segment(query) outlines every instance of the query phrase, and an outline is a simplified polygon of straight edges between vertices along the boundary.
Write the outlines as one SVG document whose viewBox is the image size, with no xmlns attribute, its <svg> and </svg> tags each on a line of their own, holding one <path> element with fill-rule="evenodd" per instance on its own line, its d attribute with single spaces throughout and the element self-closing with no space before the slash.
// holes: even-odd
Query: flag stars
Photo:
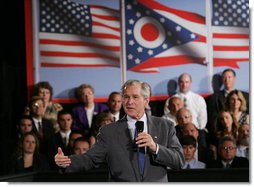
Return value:
<svg viewBox="0 0 254 187">
<path fill-rule="evenodd" d="M 177 40 L 176 42 L 179 46 L 182 42 L 180 40 Z"/>
<path fill-rule="evenodd" d="M 143 52 L 143 48 L 142 47 L 138 47 L 137 50 L 139 53 Z"/>
<path fill-rule="evenodd" d="M 163 49 L 167 49 L 168 47 L 168 45 L 164 43 L 162 46 Z"/>
<path fill-rule="evenodd" d="M 137 16 L 138 18 L 141 17 L 141 13 L 139 12 L 137 12 L 136 14 L 136 18 Z"/>
<path fill-rule="evenodd" d="M 133 59 L 133 55 L 131 54 L 129 54 L 128 57 L 129 60 L 132 60 Z"/>
<path fill-rule="evenodd" d="M 129 10 L 133 9 L 132 8 L 132 5 L 129 4 L 125 7 Z"/>
<path fill-rule="evenodd" d="M 178 25 L 176 28 L 176 31 L 180 32 L 182 28 Z"/>
<path fill-rule="evenodd" d="M 138 58 L 135 59 L 135 64 L 140 64 L 141 60 Z"/>
<path fill-rule="evenodd" d="M 190 34 L 191 39 L 195 39 L 196 37 L 196 35 L 192 33 L 191 36 Z"/>
<path fill-rule="evenodd" d="M 128 29 L 126 33 L 129 35 L 131 35 L 132 34 L 132 30 L 130 29 Z"/>
<path fill-rule="evenodd" d="M 153 55 L 153 51 L 152 50 L 148 50 L 148 55 L 151 55 L 149 56 Z"/>
<path fill-rule="evenodd" d="M 135 43 L 133 40 L 130 40 L 129 43 L 129 45 L 133 46 Z"/>
<path fill-rule="evenodd" d="M 136 22 L 132 19 L 130 19 L 129 22 L 130 25 L 132 25 Z"/>
<path fill-rule="evenodd" d="M 165 18 L 160 18 L 160 22 L 163 23 L 165 23 Z"/>
</svg>

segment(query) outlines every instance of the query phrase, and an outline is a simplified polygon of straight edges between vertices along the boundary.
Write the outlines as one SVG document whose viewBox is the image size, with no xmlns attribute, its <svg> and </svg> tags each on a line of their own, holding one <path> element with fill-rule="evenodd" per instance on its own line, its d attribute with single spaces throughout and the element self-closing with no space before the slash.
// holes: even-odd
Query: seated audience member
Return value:
<svg viewBox="0 0 254 187">
<path fill-rule="evenodd" d="M 72 153 L 73 148 L 75 139 L 80 138 L 78 137 L 83 137 L 83 133 L 81 131 L 77 130 L 71 130 L 71 132 L 69 136 L 69 140 L 67 150 L 68 154 L 66 155 L 71 155 Z"/>
<path fill-rule="evenodd" d="M 91 134 L 91 128 L 94 116 L 106 110 L 108 110 L 108 106 L 104 104 L 100 103 L 96 103 L 94 100 L 94 89 L 91 85 L 87 84 L 83 84 L 78 87 L 78 97 L 80 101 L 80 102 L 76 107 L 75 105 L 72 111 L 73 119 L 73 123 L 72 130 L 81 130 L 83 133 L 85 137 L 89 138 Z"/>
<path fill-rule="evenodd" d="M 206 164 L 200 161 L 199 162 L 197 158 L 196 160 L 195 153 L 197 148 L 197 144 L 196 140 L 193 136 L 189 135 L 185 135 L 180 138 L 180 142 L 183 148 L 183 151 L 185 159 L 185 163 L 182 169 L 201 169 L 206 168 Z"/>
<path fill-rule="evenodd" d="M 231 136 L 225 136 L 221 138 L 218 145 L 218 152 L 219 156 L 217 160 L 211 163 L 208 167 L 211 168 L 249 168 L 249 161 L 247 158 L 241 157 L 237 157 L 236 154 L 236 143 L 235 139 Z"/>
<path fill-rule="evenodd" d="M 196 126 L 198 129 L 205 130 L 207 122 L 207 108 L 206 103 L 203 97 L 198 94 L 191 91 L 192 82 L 192 78 L 190 74 L 186 73 L 184 73 L 179 76 L 178 80 L 179 92 L 172 96 L 175 96 L 180 97 L 184 104 L 184 107 L 190 110 L 192 115 L 192 121 Z M 163 114 L 167 114 L 168 108 L 167 104 L 169 99 L 168 99 L 165 104 L 164 109 L 167 112 Z"/>
<path fill-rule="evenodd" d="M 112 116 L 113 121 L 117 121 L 122 118 L 125 114 L 125 113 L 122 107 L 122 94 L 121 96 L 120 92 L 111 92 L 108 99 L 107 103 L 109 108 L 109 112 Z"/>
<path fill-rule="evenodd" d="M 210 148 L 213 152 L 215 161 L 217 158 L 217 151 L 218 143 L 221 138 L 225 136 L 231 136 L 235 139 L 237 139 L 238 133 L 238 124 L 236 123 L 234 118 L 232 114 L 228 111 L 224 111 L 226 110 L 219 112 L 215 126 L 215 130 L 214 133 L 210 133 Z"/>
<path fill-rule="evenodd" d="M 244 157 L 249 159 L 249 152 L 250 136 L 249 132 L 250 128 L 250 125 L 246 123 L 242 125 L 241 125 L 238 130 L 238 136 L 237 147 L 237 151 L 236 156 L 240 157 Z"/>
<path fill-rule="evenodd" d="M 39 141 L 36 135 L 32 132 L 28 132 L 28 133 L 23 134 L 19 140 L 17 149 L 14 158 L 13 162 L 11 164 L 10 170 L 10 174 L 24 173 L 29 172 L 45 172 L 50 170 L 50 166 L 48 161 L 44 155 L 39 152 Z"/>
<path fill-rule="evenodd" d="M 181 110 L 180 108 L 176 114 L 177 123 L 176 127 L 175 125 L 177 137 L 180 138 L 182 135 L 182 128 L 185 123 L 189 123 L 192 122 L 192 117 L 191 112 L 190 110 L 185 108 L 181 108 Z"/>
<path fill-rule="evenodd" d="M 247 108 L 246 101 L 241 91 L 237 90 L 232 90 L 228 95 L 226 99 L 225 106 L 225 110 L 227 110 L 231 112 L 238 123 L 240 125 L 244 124 L 245 123 L 250 123 L 249 115 L 247 112 Z"/>
<path fill-rule="evenodd" d="M 33 121 L 31 117 L 26 115 L 23 115 L 19 120 L 17 127 L 18 134 L 18 138 L 19 138 L 24 134 L 32 131 L 33 123 Z"/>
<path fill-rule="evenodd" d="M 103 126 L 109 124 L 113 122 L 113 118 L 111 114 L 108 112 L 103 112 L 99 114 L 95 117 L 95 118 L 94 122 L 92 126 L 92 131 L 90 139 L 90 145 L 92 146 L 94 145 L 96 141 L 96 137 L 99 132 L 99 129 Z"/>
<path fill-rule="evenodd" d="M 54 137 L 55 137 L 56 146 L 59 147 L 61 147 L 63 151 L 65 154 L 69 154 L 68 146 L 69 142 L 69 138 L 71 133 L 71 129 L 72 123 L 73 122 L 71 113 L 64 110 L 60 110 L 58 114 L 58 122 L 60 129 L 60 131 L 56 133 Z"/>
<path fill-rule="evenodd" d="M 53 123 L 54 131 L 57 132 L 59 131 L 59 125 L 57 122 L 57 116 L 58 112 L 62 110 L 63 108 L 61 104 L 57 103 L 52 101 L 53 95 L 53 88 L 50 83 L 46 81 L 41 81 L 43 82 L 38 82 L 34 87 L 34 96 L 39 96 L 43 98 L 44 104 L 44 113 L 43 117 L 50 120 Z"/>
<path fill-rule="evenodd" d="M 87 152 L 90 148 L 89 140 L 84 137 L 80 137 L 74 140 L 73 150 L 72 154 L 74 154 L 79 155 Z"/>
<path fill-rule="evenodd" d="M 199 131 L 193 123 L 190 122 L 183 125 L 183 127 L 182 132 L 183 136 L 189 135 L 194 137 L 196 139 L 197 143 L 197 148 L 195 154 L 195 158 L 200 161 L 206 163 L 210 162 L 212 158 L 212 151 L 208 148 L 207 147 L 207 139 L 205 138 L 200 138 L 199 133 Z"/>
<path fill-rule="evenodd" d="M 226 100 L 227 95 L 232 91 L 236 89 L 235 87 L 236 81 L 236 72 L 232 69 L 225 69 L 222 73 L 222 75 L 223 89 L 217 92 L 215 92 L 211 95 L 206 98 L 207 107 L 208 119 L 207 128 L 209 132 L 213 132 L 214 131 L 213 126 L 217 117 L 218 113 L 222 110 L 224 110 L 224 104 Z M 247 107 L 247 113 L 249 110 L 249 93 L 242 91 L 241 91 L 243 94 L 246 101 Z"/>
<path fill-rule="evenodd" d="M 168 107 L 169 111 L 168 113 L 163 115 L 162 117 L 171 121 L 171 123 L 172 121 L 175 127 L 177 124 L 176 114 L 179 109 L 183 108 L 184 104 L 182 100 L 178 97 L 171 97 L 168 101 Z"/>
<path fill-rule="evenodd" d="M 43 99 L 39 96 L 33 96 L 30 102 L 30 105 L 31 117 L 33 121 L 33 129 L 32 131 L 37 135 L 39 139 L 40 149 L 40 153 L 41 153 L 48 157 L 48 158 L 51 162 L 53 168 L 54 162 L 54 155 L 56 147 L 56 145 L 54 139 L 54 132 L 53 125 L 51 121 L 43 117 L 44 111 L 44 104 Z"/>
</svg>

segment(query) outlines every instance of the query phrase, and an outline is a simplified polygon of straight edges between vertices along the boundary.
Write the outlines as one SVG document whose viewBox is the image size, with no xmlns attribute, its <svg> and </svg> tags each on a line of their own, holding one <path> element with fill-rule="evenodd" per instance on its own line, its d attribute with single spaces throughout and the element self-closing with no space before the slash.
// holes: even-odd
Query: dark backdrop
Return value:
<svg viewBox="0 0 254 187">
<path fill-rule="evenodd" d="M 25 45 L 24 18 L 24 4 L 23 0 L 16 0 L 12 1 L 1 1 L 1 42 L 2 48 L 1 52 L 0 79 L 1 92 L 0 100 L 1 98 L 0 107 L 0 163 L 0 175 L 3 175 L 7 170 L 10 161 L 11 163 L 10 155 L 12 150 L 15 145 L 15 125 L 18 118 L 27 102 L 26 93 L 26 68 Z"/>
</svg>

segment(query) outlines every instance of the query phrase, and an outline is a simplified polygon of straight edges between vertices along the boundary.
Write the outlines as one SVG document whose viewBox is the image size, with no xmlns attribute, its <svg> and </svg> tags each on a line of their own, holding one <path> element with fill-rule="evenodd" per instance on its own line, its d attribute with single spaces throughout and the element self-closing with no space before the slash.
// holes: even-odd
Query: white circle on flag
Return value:
<svg viewBox="0 0 254 187">
<path fill-rule="evenodd" d="M 147 16 L 142 18 L 137 21 L 134 27 L 134 36 L 138 43 L 144 47 L 149 48 L 155 48 L 159 46 L 164 42 L 166 35 L 165 36 L 165 31 L 161 24 L 156 20 L 154 18 L 150 17 Z"/>
</svg>

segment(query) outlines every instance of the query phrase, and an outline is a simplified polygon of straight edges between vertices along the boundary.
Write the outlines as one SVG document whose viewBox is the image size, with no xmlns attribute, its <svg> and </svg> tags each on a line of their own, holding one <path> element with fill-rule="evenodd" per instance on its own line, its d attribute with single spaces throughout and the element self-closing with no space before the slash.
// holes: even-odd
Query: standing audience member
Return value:
<svg viewBox="0 0 254 187">
<path fill-rule="evenodd" d="M 89 138 L 91 134 L 91 128 L 94 117 L 96 115 L 106 110 L 108 110 L 108 106 L 104 104 L 100 103 L 96 103 L 94 100 L 94 89 L 91 85 L 87 84 L 83 84 L 78 87 L 78 97 L 80 101 L 78 105 L 74 107 L 72 111 L 73 117 L 73 124 L 72 129 L 75 130 L 81 130 L 83 133 L 85 137 Z"/>
<path fill-rule="evenodd" d="M 186 73 L 184 73 L 179 76 L 178 80 L 179 92 L 173 96 L 175 96 L 180 97 L 184 104 L 184 107 L 190 110 L 192 115 L 192 122 L 196 125 L 198 129 L 204 130 L 206 128 L 207 120 L 207 108 L 206 103 L 203 97 L 191 91 L 192 81 L 192 76 Z M 167 110 L 168 106 L 168 99 L 165 104 L 164 109 L 164 111 Z"/>
<path fill-rule="evenodd" d="M 226 168 L 224 169 L 231 168 L 249 168 L 249 161 L 247 158 L 241 157 L 237 157 L 236 154 L 236 143 L 235 139 L 231 136 L 225 136 L 221 138 L 218 145 L 218 150 L 219 156 L 217 160 L 211 163 L 211 165 L 209 165 L 209 168 Z"/>
<path fill-rule="evenodd" d="M 176 116 L 178 110 L 184 107 L 184 104 L 182 100 L 178 97 L 174 97 L 176 96 L 172 97 L 168 100 L 168 107 L 169 111 L 168 113 L 163 115 L 162 117 L 171 121 L 175 126 L 177 125 L 177 121 Z"/>
<path fill-rule="evenodd" d="M 152 116 L 145 113 L 145 108 L 150 100 L 150 88 L 147 83 L 136 80 L 128 80 L 122 87 L 123 106 L 127 116 L 114 123 L 102 127 L 97 137 L 97 142 L 91 147 L 87 153 L 80 155 L 65 156 L 60 148 L 58 148 L 58 154 L 55 155 L 55 162 L 60 167 L 66 168 L 64 172 L 76 172 L 90 169 L 101 163 L 107 162 L 111 181 L 131 181 L 135 182 L 140 181 L 147 182 L 151 181 L 164 182 L 168 182 L 167 167 L 174 169 L 179 169 L 183 166 L 184 160 L 182 149 L 178 139 L 175 134 L 175 129 L 173 124 L 169 121 L 162 118 Z M 137 133 L 137 129 L 144 132 Z M 137 147 L 134 147 L 135 143 Z"/>
<path fill-rule="evenodd" d="M 53 93 L 53 88 L 48 81 L 44 81 L 36 84 L 35 83 L 34 90 L 34 94 L 35 96 L 39 96 L 43 98 L 44 104 L 45 109 L 43 117 L 50 120 L 53 123 L 54 131 L 57 132 L 59 131 L 59 125 L 57 122 L 57 116 L 58 112 L 62 110 L 63 108 L 60 104 L 52 101 Z"/>
<path fill-rule="evenodd" d="M 232 114 L 228 111 L 224 111 L 226 110 L 219 112 L 215 126 L 215 130 L 214 133 L 210 133 L 210 147 L 214 154 L 214 158 L 216 161 L 217 157 L 217 151 L 218 143 L 221 138 L 225 136 L 230 136 L 234 138 L 235 139 L 237 139 L 238 133 L 238 124 L 235 120 Z"/>
<path fill-rule="evenodd" d="M 197 144 L 196 140 L 193 136 L 189 135 L 185 135 L 181 137 L 180 142 L 183 148 L 184 157 L 185 159 L 185 163 L 182 169 L 202 169 L 206 168 L 206 164 L 200 161 L 195 157 L 195 153 L 197 148 Z"/>
<path fill-rule="evenodd" d="M 100 128 L 113 122 L 114 122 L 113 119 L 112 115 L 108 112 L 103 112 L 99 114 L 95 117 L 94 123 L 92 125 L 92 130 L 90 138 L 89 137 L 90 142 L 90 146 L 93 146 L 95 144 L 97 135 L 99 132 Z"/>
<path fill-rule="evenodd" d="M 125 114 L 122 108 L 122 97 L 120 92 L 111 92 L 108 99 L 107 103 L 109 108 L 109 112 L 112 116 L 113 121 L 117 121 L 122 118 Z"/>
<path fill-rule="evenodd" d="M 69 148 L 68 148 L 71 131 L 71 128 L 73 121 L 71 113 L 64 110 L 61 110 L 58 114 L 58 122 L 60 129 L 60 131 L 56 133 L 54 137 L 55 139 L 56 145 L 57 147 L 61 147 L 63 151 L 65 154 L 69 154 Z"/>
<path fill-rule="evenodd" d="M 238 123 L 240 125 L 245 124 L 243 123 L 248 123 L 248 125 L 250 121 L 249 116 L 249 115 L 247 112 L 247 108 L 246 101 L 241 91 L 237 90 L 232 90 L 228 95 L 226 99 L 225 106 L 225 110 L 227 110 L 231 112 Z"/>
<path fill-rule="evenodd" d="M 249 159 L 249 152 L 250 136 L 249 132 L 250 128 L 250 125 L 246 123 L 242 125 L 241 125 L 238 130 L 238 136 L 237 147 L 237 151 L 236 156 L 240 157 L 244 157 Z"/>
<path fill-rule="evenodd" d="M 36 135 L 32 132 L 28 132 L 28 133 L 23 134 L 19 140 L 17 149 L 14 158 L 13 162 L 11 164 L 10 170 L 10 174 L 24 173 L 29 172 L 45 172 L 50 170 L 50 166 L 48 161 L 44 155 L 39 152 L 39 141 Z"/>
<path fill-rule="evenodd" d="M 236 81 L 236 74 L 234 70 L 232 69 L 225 69 L 222 73 L 222 75 L 223 89 L 219 91 L 214 93 L 206 98 L 207 105 L 208 119 L 207 128 L 209 132 L 213 132 L 214 131 L 213 126 L 217 117 L 218 113 L 223 110 L 224 110 L 224 106 L 226 99 L 227 95 L 232 91 L 236 89 L 235 87 Z M 247 113 L 249 110 L 249 93 L 242 91 L 241 91 L 243 94 L 247 104 Z"/>
<path fill-rule="evenodd" d="M 74 140 L 73 150 L 73 154 L 79 155 L 82 154 L 86 153 L 90 148 L 90 145 L 89 140 L 84 137 L 80 137 Z"/>
</svg>

